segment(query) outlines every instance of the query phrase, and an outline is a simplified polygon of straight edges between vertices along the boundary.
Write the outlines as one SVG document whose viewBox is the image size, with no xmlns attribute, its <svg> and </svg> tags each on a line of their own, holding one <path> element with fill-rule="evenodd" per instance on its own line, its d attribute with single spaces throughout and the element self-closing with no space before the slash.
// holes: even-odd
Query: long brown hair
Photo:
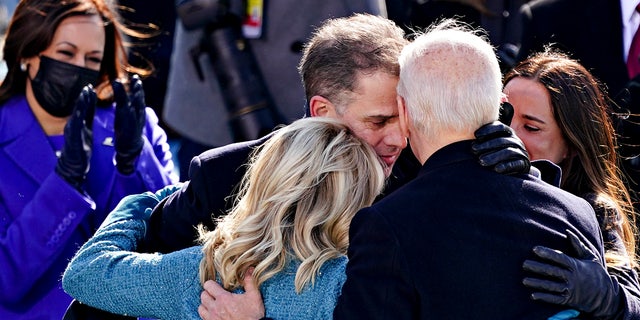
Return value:
<svg viewBox="0 0 640 320">
<path fill-rule="evenodd" d="M 620 232 L 632 264 L 636 265 L 635 254 L 635 214 L 629 193 L 623 182 L 617 150 L 616 136 L 610 116 L 611 112 L 606 99 L 606 94 L 598 80 L 578 62 L 562 52 L 549 47 L 542 52 L 532 55 L 506 74 L 504 80 L 505 84 L 515 77 L 521 77 L 537 81 L 545 87 L 549 94 L 554 117 L 565 139 L 575 156 L 568 158 L 559 164 L 562 169 L 561 188 L 581 197 L 595 194 L 595 205 L 611 208 L 620 213 L 618 217 L 604 217 L 608 228 L 616 228 Z M 611 263 L 617 260 L 611 253 L 607 253 L 607 262 Z"/>
</svg>

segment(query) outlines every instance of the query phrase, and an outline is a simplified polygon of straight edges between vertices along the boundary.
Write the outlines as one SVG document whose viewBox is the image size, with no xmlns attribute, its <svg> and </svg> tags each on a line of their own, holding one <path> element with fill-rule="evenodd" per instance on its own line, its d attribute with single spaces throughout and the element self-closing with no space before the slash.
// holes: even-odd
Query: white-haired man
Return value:
<svg viewBox="0 0 640 320">
<path fill-rule="evenodd" d="M 400 57 L 400 78 L 398 86 L 398 100 L 401 130 L 409 137 L 411 149 L 423 165 L 416 178 L 372 206 L 361 210 L 351 222 L 347 278 L 334 313 L 334 319 L 544 319 L 563 311 L 561 307 L 533 301 L 527 288 L 522 285 L 522 262 L 532 254 L 531 248 L 540 243 L 553 244 L 563 251 L 572 248 L 564 235 L 567 230 L 581 238 L 602 264 L 602 242 L 594 213 L 587 202 L 548 184 L 531 174 L 501 175 L 479 165 L 470 150 L 475 131 L 483 124 L 498 119 L 501 98 L 501 75 L 494 49 L 483 37 L 453 20 L 443 20 L 404 48 Z"/>
</svg>

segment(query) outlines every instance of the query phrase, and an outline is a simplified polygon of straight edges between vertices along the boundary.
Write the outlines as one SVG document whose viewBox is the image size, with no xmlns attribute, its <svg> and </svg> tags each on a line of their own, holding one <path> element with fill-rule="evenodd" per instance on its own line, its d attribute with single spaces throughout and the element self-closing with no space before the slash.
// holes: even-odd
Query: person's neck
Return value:
<svg viewBox="0 0 640 320">
<path fill-rule="evenodd" d="M 410 138 L 410 145 L 415 155 L 422 165 L 438 150 L 450 144 L 460 141 L 473 139 L 475 138 L 473 134 L 454 132 L 449 132 L 430 137 L 420 134 L 412 134 Z"/>
</svg>

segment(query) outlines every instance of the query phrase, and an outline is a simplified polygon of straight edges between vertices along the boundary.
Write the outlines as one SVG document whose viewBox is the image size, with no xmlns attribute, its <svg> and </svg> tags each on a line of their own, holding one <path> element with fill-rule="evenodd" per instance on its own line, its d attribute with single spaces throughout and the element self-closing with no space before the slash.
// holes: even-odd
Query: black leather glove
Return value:
<svg viewBox="0 0 640 320">
<path fill-rule="evenodd" d="M 142 131 L 146 120 L 144 94 L 142 82 L 138 76 L 134 75 L 130 81 L 129 96 L 126 92 L 122 83 L 116 80 L 112 84 L 116 106 L 114 126 L 115 136 L 116 166 L 119 172 L 126 175 L 131 174 L 134 170 L 135 161 L 143 148 L 144 142 L 142 135 Z"/>
<path fill-rule="evenodd" d="M 498 122 L 499 121 L 509 126 L 511 125 L 512 119 L 514 115 L 514 110 L 513 105 L 506 101 L 501 103 Z"/>
<path fill-rule="evenodd" d="M 600 317 L 611 319 L 616 317 L 624 306 L 623 300 L 624 296 L 616 279 L 609 275 L 605 267 L 601 265 L 595 254 L 571 231 L 567 230 L 567 236 L 576 254 L 575 258 L 562 252 L 545 247 L 537 246 L 533 249 L 535 255 L 545 261 L 526 260 L 523 265 L 524 270 L 532 272 L 534 277 L 526 277 L 523 281 L 524 285 L 535 291 L 531 294 L 532 299 L 566 306 L 588 313 L 595 317 Z"/>
<path fill-rule="evenodd" d="M 84 87 L 76 101 L 73 112 L 64 128 L 64 135 L 65 143 L 55 169 L 55 172 L 76 189 L 82 192 L 82 185 L 89 170 L 90 160 L 92 150 L 93 136 L 92 130 L 93 118 L 95 113 L 96 95 L 91 85 Z"/>
<path fill-rule="evenodd" d="M 486 167 L 490 167 L 498 173 L 509 174 L 528 173 L 531 165 L 528 154 L 521 140 L 517 137 L 509 126 L 498 121 L 493 122 L 485 125 L 475 131 L 476 140 L 472 143 L 472 151 L 478 156 L 480 164 Z"/>
</svg>

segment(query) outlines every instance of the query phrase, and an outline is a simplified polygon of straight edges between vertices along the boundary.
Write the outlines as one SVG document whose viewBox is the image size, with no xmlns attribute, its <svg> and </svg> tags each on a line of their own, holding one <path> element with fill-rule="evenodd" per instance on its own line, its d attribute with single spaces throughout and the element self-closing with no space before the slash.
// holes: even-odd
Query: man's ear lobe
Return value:
<svg viewBox="0 0 640 320">
<path fill-rule="evenodd" d="M 336 112 L 335 107 L 329 100 L 321 96 L 317 95 L 311 98 L 309 102 L 309 110 L 311 116 L 335 116 Z"/>
</svg>

